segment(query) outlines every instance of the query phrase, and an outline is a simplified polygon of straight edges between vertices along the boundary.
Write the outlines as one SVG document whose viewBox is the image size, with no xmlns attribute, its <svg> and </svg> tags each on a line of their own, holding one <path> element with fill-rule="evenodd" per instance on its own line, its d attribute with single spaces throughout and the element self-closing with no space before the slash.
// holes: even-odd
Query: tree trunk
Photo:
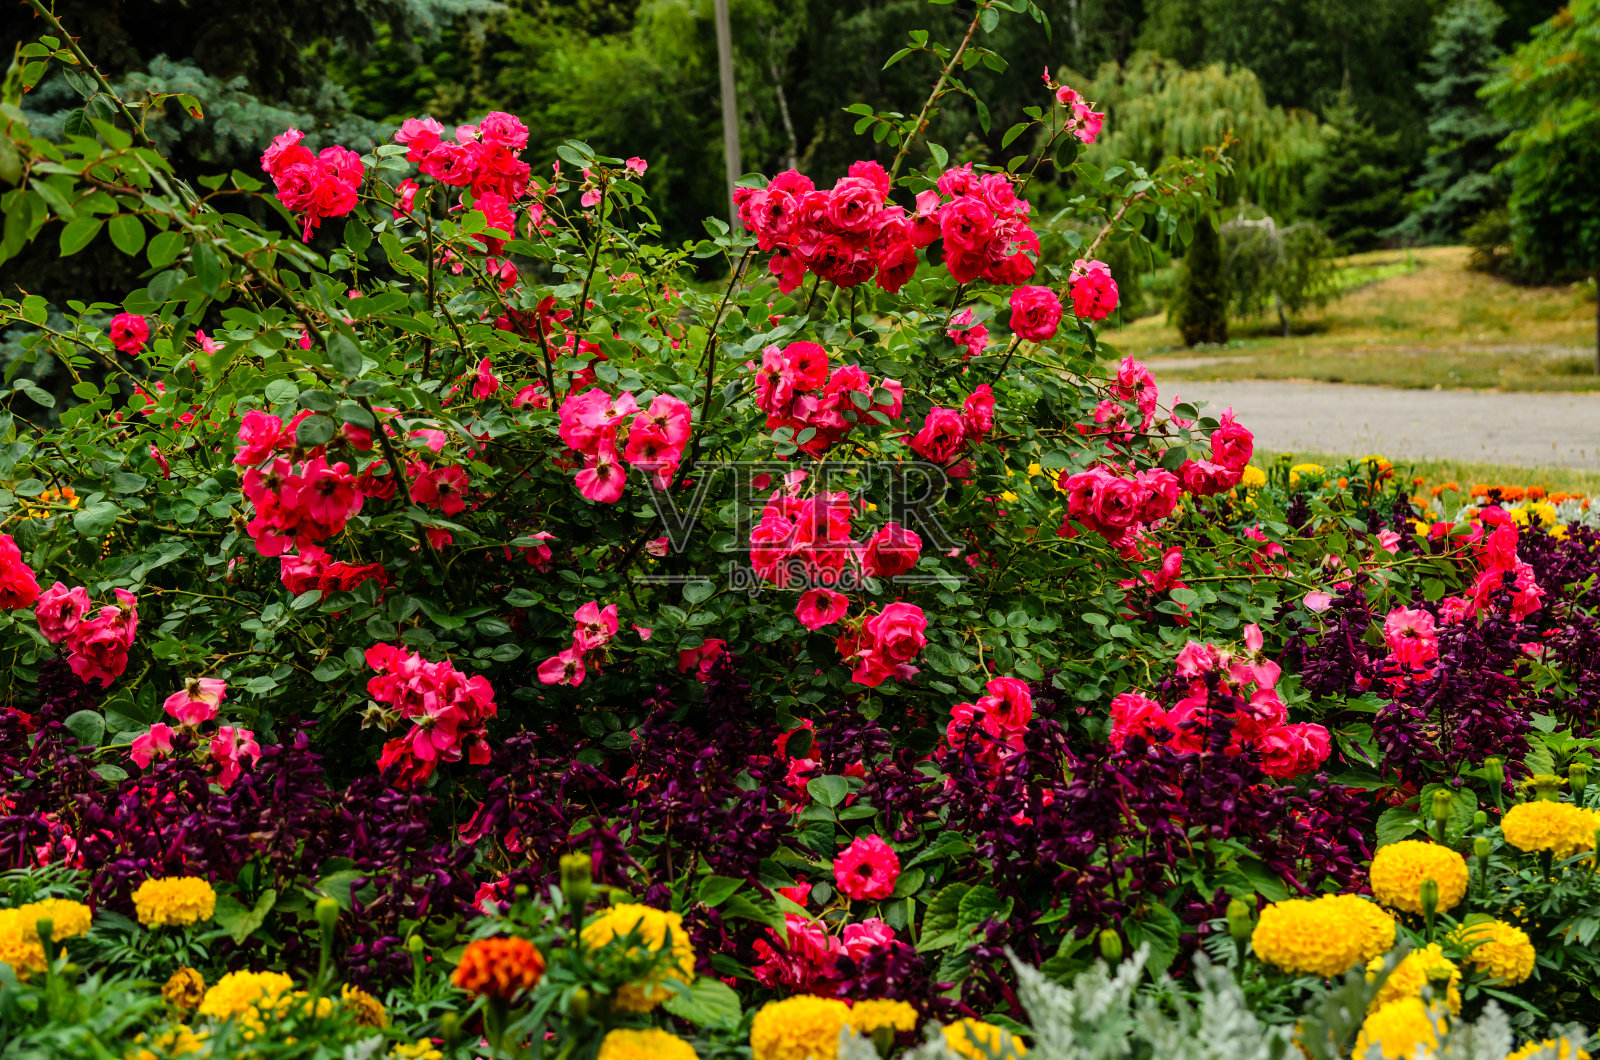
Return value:
<svg viewBox="0 0 1600 1060">
<path fill-rule="evenodd" d="M 730 211 L 730 223 L 736 231 L 739 227 L 737 210 L 732 203 L 733 193 L 742 172 L 736 92 L 734 76 L 731 31 L 728 0 L 714 0 L 714 18 L 718 51 L 727 195 L 726 203 Z"/>
</svg>

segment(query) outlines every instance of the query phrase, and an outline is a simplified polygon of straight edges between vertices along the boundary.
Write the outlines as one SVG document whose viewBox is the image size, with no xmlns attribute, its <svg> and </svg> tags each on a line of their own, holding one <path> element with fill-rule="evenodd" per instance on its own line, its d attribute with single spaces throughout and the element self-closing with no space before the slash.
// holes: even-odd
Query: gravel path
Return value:
<svg viewBox="0 0 1600 1060">
<path fill-rule="evenodd" d="M 1379 453 L 1391 458 L 1452 459 L 1522 466 L 1547 466 L 1600 469 L 1600 393 L 1508 393 L 1408 390 L 1334 384 L 1252 380 L 1219 382 L 1170 381 L 1163 389 L 1164 405 L 1175 388 L 1181 398 L 1210 401 L 1213 415 L 1231 404 L 1240 422 L 1254 431 L 1257 445 L 1272 451 L 1363 455 Z"/>
</svg>

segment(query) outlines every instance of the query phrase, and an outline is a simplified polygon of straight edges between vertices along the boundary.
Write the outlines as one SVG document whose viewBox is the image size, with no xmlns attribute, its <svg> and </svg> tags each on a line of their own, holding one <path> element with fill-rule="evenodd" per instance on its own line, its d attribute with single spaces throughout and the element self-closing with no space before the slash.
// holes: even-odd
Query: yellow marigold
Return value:
<svg viewBox="0 0 1600 1060">
<path fill-rule="evenodd" d="M 992 1057 L 1008 1055 L 1002 1051 L 1008 1044 L 1018 1057 L 1025 1056 L 1028 1048 L 1021 1040 L 998 1026 L 974 1019 L 966 1018 L 943 1028 L 943 1036 L 947 1047 L 952 1051 L 971 1060 L 988 1060 Z"/>
<path fill-rule="evenodd" d="M 1301 463 L 1290 468 L 1290 486 L 1299 485 L 1302 475 L 1321 479 L 1327 475 L 1324 466 L 1313 463 Z"/>
<path fill-rule="evenodd" d="M 162 996 L 167 1003 L 180 1010 L 188 1012 L 196 1010 L 203 1001 L 207 988 L 203 977 L 200 972 L 190 967 L 185 966 L 179 968 L 168 980 L 162 989 Z"/>
<path fill-rule="evenodd" d="M 136 889 L 132 896 L 139 922 L 147 927 L 188 925 L 212 918 L 215 909 L 216 893 L 208 882 L 197 877 L 166 877 L 147 880 Z"/>
<path fill-rule="evenodd" d="M 237 971 L 225 975 L 207 990 L 198 1009 L 198 1014 L 219 1022 L 233 1019 L 246 1029 L 246 1037 L 252 1031 L 259 1032 L 263 1027 L 261 1012 L 262 1008 L 276 1009 L 279 1003 L 292 990 L 293 984 L 288 975 L 272 972 Z"/>
<path fill-rule="evenodd" d="M 1240 483 L 1245 489 L 1254 489 L 1265 485 L 1267 480 L 1265 473 L 1261 468 L 1247 464 L 1243 471 Z"/>
<path fill-rule="evenodd" d="M 87 934 L 91 925 L 92 915 L 85 903 L 51 897 L 20 907 L 25 913 L 31 930 L 38 920 L 48 918 L 52 920 L 52 938 L 58 941 Z"/>
<path fill-rule="evenodd" d="M 601 1045 L 597 1060 L 698 1060 L 698 1055 L 690 1043 L 675 1035 L 663 1030 L 651 1028 L 642 1030 L 622 1029 L 613 1030 L 607 1034 Z"/>
<path fill-rule="evenodd" d="M 135 1039 L 135 1047 L 125 1054 L 127 1060 L 165 1060 L 201 1052 L 205 1045 L 205 1034 L 195 1034 L 187 1025 L 179 1024 L 163 1030 L 150 1038 L 142 1034 Z"/>
<path fill-rule="evenodd" d="M 1558 524 L 1548 528 L 1548 532 L 1549 536 L 1558 540 L 1564 539 L 1569 534 L 1568 526 L 1563 524 Z"/>
<path fill-rule="evenodd" d="M 658 952 L 669 946 L 672 960 L 646 982 L 628 985 L 619 990 L 616 1000 L 617 1006 L 627 1011 L 648 1012 L 671 996 L 671 991 L 661 984 L 665 979 L 675 978 L 687 983 L 693 981 L 695 974 L 695 954 L 679 914 L 636 904 L 620 904 L 604 910 L 583 929 L 582 940 L 588 949 L 599 949 L 615 939 L 637 932 L 651 952 Z"/>
<path fill-rule="evenodd" d="M 1536 952 L 1527 933 L 1510 923 L 1490 919 L 1463 924 L 1454 934 L 1454 940 L 1466 953 L 1466 960 L 1479 970 L 1508 985 L 1520 984 L 1531 976 L 1536 958 Z"/>
<path fill-rule="evenodd" d="M 43 971 L 46 965 L 45 952 L 37 930 L 37 922 L 43 918 L 52 920 L 52 938 L 57 941 L 84 934 L 89 930 L 91 917 L 88 908 L 81 903 L 62 899 L 46 899 L 11 909 L 0 909 L 0 962 L 11 965 L 18 978 L 24 980 L 34 972 Z"/>
<path fill-rule="evenodd" d="M 1512 521 L 1522 526 L 1528 525 L 1529 521 L 1529 515 L 1524 509 L 1518 508 L 1508 508 L 1503 509 Z"/>
<path fill-rule="evenodd" d="M 374 997 L 360 988 L 346 984 L 341 987 L 341 1006 L 351 1013 L 357 1026 L 381 1029 L 388 1027 L 388 1018 L 383 1005 Z"/>
<path fill-rule="evenodd" d="M 1392 948 L 1394 937 L 1394 923 L 1382 910 L 1358 896 L 1344 895 L 1274 902 L 1263 910 L 1251 939 L 1256 956 L 1286 971 L 1333 977 Z"/>
<path fill-rule="evenodd" d="M 1407 840 L 1381 847 L 1374 856 L 1368 873 L 1373 896 L 1383 905 L 1413 913 L 1422 912 L 1420 893 L 1422 882 L 1430 878 L 1436 882 L 1439 894 L 1437 910 L 1443 912 L 1456 906 L 1466 894 L 1469 878 L 1466 863 L 1460 854 L 1446 847 L 1426 841 Z"/>
<path fill-rule="evenodd" d="M 1409 953 L 1390 974 L 1369 1007 L 1369 1011 L 1374 1011 L 1391 1002 L 1410 997 L 1420 997 L 1424 987 L 1429 987 L 1439 980 L 1448 979 L 1447 1004 L 1451 1012 L 1460 1014 L 1461 998 L 1458 987 L 1462 975 L 1456 964 L 1444 956 L 1441 945 L 1435 943 Z M 1384 964 L 1384 957 L 1376 957 L 1367 964 L 1369 982 L 1376 979 Z"/>
<path fill-rule="evenodd" d="M 1357 1038 L 1352 1056 L 1365 1060 L 1369 1046 L 1377 1044 L 1384 1060 L 1411 1060 L 1420 1045 L 1430 1052 L 1438 1047 L 1439 1034 L 1445 1030 L 1444 1008 L 1436 1005 L 1431 1008 L 1419 998 L 1405 998 L 1385 1005 L 1368 1015 Z"/>
<path fill-rule="evenodd" d="M 1528 1060 L 1543 1050 L 1556 1050 L 1559 1060 L 1591 1060 L 1591 1055 L 1587 1050 L 1577 1049 L 1575 1058 L 1572 1045 L 1565 1037 L 1559 1040 L 1553 1039 L 1546 1039 L 1542 1041 L 1531 1041 L 1507 1056 L 1506 1060 Z"/>
<path fill-rule="evenodd" d="M 19 980 L 25 980 L 34 972 L 43 971 L 45 967 L 45 954 L 41 943 L 33 929 L 33 920 L 27 918 L 26 907 L 14 909 L 0 909 L 0 962 L 11 966 Z"/>
<path fill-rule="evenodd" d="M 1568 803 L 1549 800 L 1537 800 L 1518 804 L 1507 811 L 1501 823 L 1502 834 L 1508 843 L 1525 852 L 1551 851 L 1556 858 L 1566 858 L 1583 850 L 1594 849 L 1596 828 L 1600 828 L 1600 814 Z"/>
<path fill-rule="evenodd" d="M 1548 527 L 1557 522 L 1557 516 L 1555 506 L 1547 502 L 1539 501 L 1534 501 L 1526 505 L 1527 509 L 1540 525 Z"/>
<path fill-rule="evenodd" d="M 875 1031 L 882 1028 L 900 1032 L 915 1031 L 918 1019 L 917 1010 L 904 1001 L 885 999 L 873 999 L 854 1002 L 846 1022 L 860 1035 L 869 1036 Z"/>
<path fill-rule="evenodd" d="M 397 1043 L 393 1046 L 388 1054 L 389 1060 L 444 1060 L 444 1053 L 435 1047 L 430 1040 L 424 1039 L 410 1044 Z"/>
<path fill-rule="evenodd" d="M 751 1025 L 750 1040 L 754 1060 L 836 1060 L 840 1033 L 850 1014 L 850 1007 L 843 1001 L 807 995 L 802 995 L 766 1004 L 757 1013 Z"/>
</svg>

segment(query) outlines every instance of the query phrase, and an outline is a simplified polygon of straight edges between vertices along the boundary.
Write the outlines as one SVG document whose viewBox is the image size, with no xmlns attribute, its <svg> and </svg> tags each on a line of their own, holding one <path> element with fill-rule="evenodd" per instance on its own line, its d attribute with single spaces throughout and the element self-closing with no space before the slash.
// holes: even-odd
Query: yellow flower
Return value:
<svg viewBox="0 0 1600 1060">
<path fill-rule="evenodd" d="M 1033 462 L 1028 465 L 1027 474 L 1030 477 L 1046 477 L 1045 473 L 1041 465 L 1037 462 Z"/>
<path fill-rule="evenodd" d="M 35 923 L 40 919 L 48 918 L 52 920 L 52 938 L 57 941 L 86 934 L 90 930 L 92 916 L 88 907 L 84 903 L 58 898 L 50 898 L 31 903 L 21 908 L 31 911 L 31 923 Z"/>
<path fill-rule="evenodd" d="M 952 1051 L 971 1060 L 988 1060 L 992 1057 L 1008 1055 L 1002 1051 L 1007 1044 L 1014 1050 L 1016 1056 L 1025 1056 L 1028 1050 L 1023 1042 L 998 1026 L 974 1019 L 967 1018 L 942 1028 L 946 1046 Z"/>
<path fill-rule="evenodd" d="M 1374 857 L 1369 870 L 1371 889 L 1374 896 L 1383 905 L 1413 913 L 1422 912 L 1420 893 L 1422 882 L 1430 877 L 1438 886 L 1437 911 L 1447 911 L 1460 902 L 1466 893 L 1469 877 L 1465 862 L 1461 855 L 1446 847 L 1426 841 L 1407 840 L 1381 847 Z"/>
<path fill-rule="evenodd" d="M 1558 540 L 1564 539 L 1568 534 L 1568 526 L 1563 524 L 1558 524 L 1548 528 L 1548 532 L 1549 536 Z"/>
<path fill-rule="evenodd" d="M 1420 1045 L 1430 1052 L 1438 1047 L 1438 1038 L 1445 1028 L 1444 1009 L 1440 1006 L 1429 1007 L 1419 998 L 1405 998 L 1383 1006 L 1367 1016 L 1353 1050 L 1353 1057 L 1365 1059 L 1368 1046 L 1376 1044 L 1385 1060 L 1411 1060 Z"/>
<path fill-rule="evenodd" d="M 1326 475 L 1326 471 L 1323 466 L 1313 463 L 1301 463 L 1290 468 L 1290 486 L 1299 485 L 1302 475 L 1322 480 Z"/>
<path fill-rule="evenodd" d="M 848 1020 L 850 1009 L 844 1001 L 805 995 L 767 1003 L 757 1013 L 751 1026 L 750 1039 L 754 1060 L 836 1060 L 840 1031 Z"/>
<path fill-rule="evenodd" d="M 698 1060 L 697 1053 L 690 1043 L 664 1030 L 652 1028 L 643 1030 L 621 1029 L 613 1030 L 607 1034 L 601 1045 L 597 1060 Z"/>
<path fill-rule="evenodd" d="M 150 1039 L 141 1033 L 135 1040 L 135 1048 L 125 1054 L 127 1060 L 162 1060 L 201 1052 L 205 1045 L 205 1034 L 196 1035 L 187 1025 L 179 1024 L 163 1030 Z"/>
<path fill-rule="evenodd" d="M 195 1011 L 203 1001 L 207 987 L 203 977 L 197 970 L 185 965 L 173 973 L 162 989 L 162 997 L 173 1007 L 183 1011 Z"/>
<path fill-rule="evenodd" d="M 1424 987 L 1429 987 L 1439 980 L 1448 979 L 1447 1004 L 1451 1012 L 1460 1014 L 1461 998 L 1458 988 L 1461 974 L 1456 964 L 1445 957 L 1439 944 L 1433 943 L 1422 949 L 1412 951 L 1398 964 L 1385 981 L 1369 1007 L 1369 1011 L 1374 1011 L 1391 1002 L 1410 997 L 1420 997 Z M 1372 959 L 1367 966 L 1369 982 L 1375 980 L 1385 961 L 1381 956 Z"/>
<path fill-rule="evenodd" d="M 1595 848 L 1595 831 L 1600 825 L 1600 814 L 1566 803 L 1547 800 L 1538 800 L 1518 804 L 1507 811 L 1501 823 L 1502 834 L 1508 843 L 1524 852 L 1549 851 L 1559 858 L 1569 857 L 1580 851 Z"/>
<path fill-rule="evenodd" d="M 1574 1058 L 1572 1045 L 1565 1037 L 1559 1040 L 1553 1039 L 1546 1039 L 1542 1041 L 1531 1041 L 1509 1055 L 1505 1060 L 1526 1060 L 1543 1050 L 1555 1049 L 1560 1060 L 1591 1060 L 1591 1054 L 1586 1050 L 1578 1049 Z"/>
<path fill-rule="evenodd" d="M 659 952 L 670 945 L 671 961 L 645 982 L 629 984 L 620 989 L 615 1000 L 617 1006 L 627 1011 L 648 1012 L 671 996 L 671 991 L 660 983 L 667 978 L 675 978 L 687 983 L 693 981 L 695 974 L 695 955 L 679 914 L 636 904 L 619 904 L 604 910 L 583 929 L 582 940 L 586 947 L 593 950 L 604 946 L 613 940 L 637 932 L 651 953 Z"/>
<path fill-rule="evenodd" d="M 350 1011 L 357 1026 L 379 1029 L 387 1028 L 388 1023 L 387 1014 L 382 1004 L 374 997 L 360 988 L 346 984 L 341 987 L 341 1006 Z"/>
<path fill-rule="evenodd" d="M 857 1001 L 852 1007 L 846 1022 L 860 1034 L 867 1037 L 880 1028 L 901 1032 L 915 1030 L 918 1018 L 916 1010 L 909 1004 L 903 1001 L 883 999 Z"/>
<path fill-rule="evenodd" d="M 1529 521 L 1529 515 L 1524 509 L 1518 508 L 1507 508 L 1503 511 L 1516 523 L 1522 526 L 1528 525 Z"/>
<path fill-rule="evenodd" d="M 412 1044 L 395 1044 L 387 1055 L 391 1060 L 444 1060 L 444 1053 L 436 1048 L 430 1040 L 424 1039 Z"/>
<path fill-rule="evenodd" d="M 31 973 L 45 970 L 46 956 L 37 928 L 38 920 L 49 918 L 52 922 L 52 938 L 57 941 L 84 934 L 89 930 L 91 916 L 87 907 L 80 903 L 62 899 L 45 899 L 10 909 L 0 909 L 0 962 L 11 965 L 18 978 L 25 981 Z"/>
<path fill-rule="evenodd" d="M 1557 516 L 1555 506 L 1547 502 L 1539 501 L 1528 502 L 1525 507 L 1538 524 L 1548 528 L 1557 522 Z"/>
<path fill-rule="evenodd" d="M 1264 486 L 1267 480 L 1265 472 L 1261 468 L 1247 464 L 1242 473 L 1240 484 L 1246 489 L 1254 489 Z"/>
<path fill-rule="evenodd" d="M 1252 937 L 1252 945 L 1259 958 L 1287 971 L 1328 977 L 1337 975 L 1386 952 L 1394 945 L 1395 923 L 1382 909 L 1358 896 L 1342 895 L 1278 902 L 1265 907 Z"/>
<path fill-rule="evenodd" d="M 197 877 L 167 877 L 146 880 L 132 894 L 139 922 L 147 927 L 171 925 L 187 925 L 212 918 L 217 896 L 208 882 Z"/>
<path fill-rule="evenodd" d="M 207 990 L 198 1010 L 198 1014 L 219 1022 L 234 1019 L 245 1029 L 245 1037 L 249 1038 L 263 1029 L 262 1010 L 276 1013 L 293 985 L 291 978 L 283 973 L 238 971 L 225 975 Z"/>
<path fill-rule="evenodd" d="M 1537 955 L 1528 935 L 1518 927 L 1502 921 L 1490 919 L 1466 923 L 1456 930 L 1452 939 L 1466 954 L 1466 960 L 1476 968 L 1507 985 L 1521 984 L 1531 976 Z"/>
</svg>

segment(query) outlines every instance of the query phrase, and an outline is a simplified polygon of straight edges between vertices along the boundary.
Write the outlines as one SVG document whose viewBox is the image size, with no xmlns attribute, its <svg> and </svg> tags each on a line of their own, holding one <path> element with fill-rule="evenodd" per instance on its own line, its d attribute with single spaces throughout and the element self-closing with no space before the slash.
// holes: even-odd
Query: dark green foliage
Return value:
<svg viewBox="0 0 1600 1060">
<path fill-rule="evenodd" d="M 1218 231 L 1210 219 L 1202 218 L 1195 226 L 1194 237 L 1185 254 L 1180 282 L 1173 312 L 1173 321 L 1180 331 L 1186 345 L 1227 342 L 1227 309 L 1229 294 Z"/>
<path fill-rule="evenodd" d="M 1270 309 L 1276 313 L 1284 335 L 1290 332 L 1290 317 L 1311 306 L 1325 305 L 1331 294 L 1334 246 L 1324 233 L 1310 221 L 1283 226 L 1261 210 L 1243 210 L 1222 226 L 1223 265 L 1228 284 L 1230 305 L 1237 316 L 1259 317 Z"/>
<path fill-rule="evenodd" d="M 1478 96 L 1500 54 L 1493 40 L 1504 15 L 1490 0 L 1456 0 L 1435 21 L 1436 40 L 1422 71 L 1427 79 L 1416 88 L 1429 107 L 1428 131 L 1431 143 L 1421 176 L 1414 182 L 1420 202 L 1399 229 L 1407 238 L 1440 243 L 1458 238 L 1473 219 L 1504 201 L 1502 182 L 1491 172 L 1502 156 L 1497 146 L 1510 130 L 1506 123 L 1489 114 Z"/>
<path fill-rule="evenodd" d="M 1492 112 L 1514 126 L 1504 145 L 1512 153 L 1502 168 L 1510 182 L 1511 235 L 1516 255 L 1551 272 L 1600 274 L 1600 0 L 1577 0 L 1534 31 L 1533 38 L 1508 57 L 1499 76 L 1483 90 Z M 1600 319 L 1597 315 L 1597 359 L 1600 355 Z"/>
<path fill-rule="evenodd" d="M 1325 148 L 1322 157 L 1307 179 L 1308 210 L 1337 245 L 1346 252 L 1358 252 L 1376 247 L 1387 230 L 1399 222 L 1404 215 L 1403 193 L 1405 168 L 1399 156 L 1397 134 L 1383 134 L 1359 117 L 1349 101 L 1337 104 L 1326 113 L 1323 129 Z"/>
</svg>

